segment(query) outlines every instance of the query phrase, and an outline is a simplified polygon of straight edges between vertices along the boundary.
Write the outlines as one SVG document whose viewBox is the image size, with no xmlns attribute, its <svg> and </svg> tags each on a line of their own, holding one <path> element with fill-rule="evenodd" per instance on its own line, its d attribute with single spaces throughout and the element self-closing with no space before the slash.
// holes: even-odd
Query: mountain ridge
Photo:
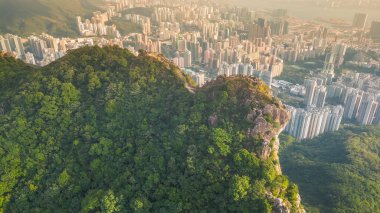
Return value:
<svg viewBox="0 0 380 213">
<path fill-rule="evenodd" d="M 0 151 L 1 155 L 0 176 L 4 182 L 0 183 L 0 207 L 5 211 L 17 212 L 50 211 L 110 212 L 131 211 L 137 212 L 158 211 L 168 212 L 203 211 L 234 212 L 239 211 L 274 212 L 303 212 L 297 186 L 289 181 L 281 172 L 277 154 L 279 145 L 278 135 L 289 119 L 289 114 L 278 100 L 274 98 L 263 82 L 256 78 L 238 76 L 229 78 L 220 77 L 201 88 L 195 88 L 190 78 L 162 57 L 149 53 L 142 52 L 136 57 L 128 51 L 115 47 L 85 47 L 73 51 L 50 65 L 31 71 L 30 77 L 3 99 L 0 117 Z"/>
</svg>

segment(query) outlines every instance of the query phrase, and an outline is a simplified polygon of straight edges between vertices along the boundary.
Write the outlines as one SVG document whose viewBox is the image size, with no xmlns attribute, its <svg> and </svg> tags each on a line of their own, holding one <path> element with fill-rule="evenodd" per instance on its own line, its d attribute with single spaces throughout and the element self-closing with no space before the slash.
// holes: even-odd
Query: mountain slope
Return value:
<svg viewBox="0 0 380 213">
<path fill-rule="evenodd" d="M 304 203 L 311 207 L 311 210 L 323 212 L 380 212 L 380 158 L 379 154 L 380 146 L 380 126 L 375 127 L 347 127 L 335 133 L 300 143 L 294 143 L 282 146 L 281 159 L 282 164 L 285 174 L 289 175 L 290 179 L 299 184 Z"/>
<path fill-rule="evenodd" d="M 20 60 L 16 60 L 12 55 L 3 53 L 0 50 L 0 103 L 6 97 L 11 94 L 27 79 L 34 69 L 34 68 L 24 63 Z"/>
<path fill-rule="evenodd" d="M 46 32 L 58 36 L 76 35 L 77 31 L 75 21 L 77 16 L 84 16 L 90 14 L 98 9 L 98 4 L 103 0 L 23 0 L 0 0 L 0 34 L 7 33 L 12 33 L 22 35 L 33 33 L 37 33 Z"/>
<path fill-rule="evenodd" d="M 297 187 L 281 174 L 277 153 L 279 143 L 277 136 L 288 120 L 288 113 L 280 103 L 272 97 L 267 87 L 259 79 L 241 77 L 219 78 L 202 88 L 194 88 L 192 81 L 177 68 L 161 57 L 143 52 L 137 57 L 126 50 L 110 47 L 102 49 L 98 47 L 87 47 L 73 52 L 46 67 L 32 71 L 33 75 L 9 96 L 4 99 L 0 121 L 0 197 L 0 205 L 5 212 L 129 212 L 133 211 L 188 212 L 192 211 L 221 212 L 241 212 L 302 211 Z"/>
</svg>

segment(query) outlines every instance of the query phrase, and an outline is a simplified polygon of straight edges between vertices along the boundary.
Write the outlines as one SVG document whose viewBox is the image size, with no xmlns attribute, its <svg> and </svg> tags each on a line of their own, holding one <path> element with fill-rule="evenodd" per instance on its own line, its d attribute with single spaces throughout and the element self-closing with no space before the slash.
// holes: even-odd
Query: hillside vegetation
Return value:
<svg viewBox="0 0 380 213">
<path fill-rule="evenodd" d="M 290 179 L 299 185 L 301 195 L 305 204 L 310 207 L 311 212 L 380 212 L 380 158 L 379 154 L 380 146 L 380 126 L 375 127 L 347 127 L 337 132 L 325 135 L 309 141 L 305 141 L 301 143 L 290 143 L 292 137 L 283 137 L 282 140 L 286 145 L 282 144 L 281 161 L 284 173 L 289 175 Z M 285 141 L 289 141 L 287 145 Z"/>
<path fill-rule="evenodd" d="M 26 64 L 20 60 L 16 60 L 12 55 L 4 53 L 0 51 L 0 102 L 7 97 L 13 94 L 22 83 L 26 81 L 34 69 L 34 68 Z"/>
<path fill-rule="evenodd" d="M 56 36 L 64 36 L 77 35 L 76 16 L 82 16 L 89 15 L 93 12 L 99 9 L 99 4 L 103 0 L 0 0 L 0 34 L 8 33 L 12 33 L 20 35 L 27 35 L 31 33 L 40 33 L 44 32 L 52 34 Z"/>
<path fill-rule="evenodd" d="M 27 79 L 18 80 L 19 86 L 9 88 L 8 94 L 2 97 L 0 116 L 0 209 L 5 212 L 243 212 L 302 211 L 297 186 L 279 171 L 277 134 L 290 118 L 284 108 L 270 93 L 268 88 L 258 79 L 245 77 L 219 78 L 202 88 L 195 88 L 190 78 L 160 56 L 148 54 L 142 51 L 138 57 L 125 50 L 114 47 L 87 47 L 71 52 L 63 58 L 43 68 L 29 70 L 30 74 Z M 2 82 L 21 77 L 13 74 L 2 76 Z"/>
</svg>

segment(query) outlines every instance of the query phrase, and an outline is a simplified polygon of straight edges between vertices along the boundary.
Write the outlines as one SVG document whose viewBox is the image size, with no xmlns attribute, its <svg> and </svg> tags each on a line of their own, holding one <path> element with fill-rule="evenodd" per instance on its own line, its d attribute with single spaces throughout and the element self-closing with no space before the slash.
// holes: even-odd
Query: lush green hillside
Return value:
<svg viewBox="0 0 380 213">
<path fill-rule="evenodd" d="M 134 56 L 126 50 L 110 47 L 104 49 L 87 47 L 72 52 L 60 60 L 46 67 L 29 71 L 33 73 L 15 89 L 11 87 L 12 95 L 3 96 L 0 117 L 0 207 L 5 212 L 202 212 L 268 212 L 291 209 L 294 213 L 301 211 L 297 187 L 279 172 L 277 133 L 289 119 L 284 107 L 271 96 L 267 87 L 257 79 L 244 77 L 220 78 L 201 88 L 194 88 L 191 81 L 181 71 L 158 56 L 141 52 L 139 57 Z"/>
<path fill-rule="evenodd" d="M 16 60 L 13 56 L 9 54 L 5 54 L 0 51 L 0 102 L 7 97 L 13 94 L 16 89 L 24 82 L 28 79 L 34 68 L 24 63 L 20 60 Z"/>
<path fill-rule="evenodd" d="M 97 9 L 99 4 L 103 0 L 0 0 L 0 34 L 7 33 L 13 33 L 21 35 L 29 34 L 34 32 L 37 33 L 47 32 L 57 36 L 76 35 L 77 31 L 75 21 L 78 15 L 83 16 L 88 15 Z"/>
<path fill-rule="evenodd" d="M 281 161 L 284 173 L 289 175 L 290 179 L 299 185 L 301 195 L 305 204 L 315 211 L 326 212 L 380 212 L 380 150 L 380 127 L 348 127 L 337 132 L 309 141 L 305 141 L 301 143 L 292 143 L 285 145 L 282 144 Z"/>
</svg>

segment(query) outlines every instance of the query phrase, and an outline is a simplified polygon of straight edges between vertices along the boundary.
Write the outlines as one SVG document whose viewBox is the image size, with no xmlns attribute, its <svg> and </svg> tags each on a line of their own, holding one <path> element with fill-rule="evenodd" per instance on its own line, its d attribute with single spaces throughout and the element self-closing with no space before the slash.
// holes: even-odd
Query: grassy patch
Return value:
<svg viewBox="0 0 380 213">
<path fill-rule="evenodd" d="M 125 35 L 131 33 L 140 33 L 142 32 L 142 28 L 141 25 L 134 23 L 133 22 L 121 19 L 115 19 L 114 17 L 114 19 L 106 23 L 110 25 L 114 24 L 118 27 L 117 28 L 122 35 Z"/>
<path fill-rule="evenodd" d="M 278 77 L 275 79 L 288 81 L 295 84 L 303 84 L 305 77 L 310 76 L 310 71 L 323 68 L 323 62 L 319 60 L 314 61 L 316 62 L 304 61 L 306 62 L 299 62 L 293 63 L 285 62 L 284 70 L 282 74 Z"/>
</svg>

